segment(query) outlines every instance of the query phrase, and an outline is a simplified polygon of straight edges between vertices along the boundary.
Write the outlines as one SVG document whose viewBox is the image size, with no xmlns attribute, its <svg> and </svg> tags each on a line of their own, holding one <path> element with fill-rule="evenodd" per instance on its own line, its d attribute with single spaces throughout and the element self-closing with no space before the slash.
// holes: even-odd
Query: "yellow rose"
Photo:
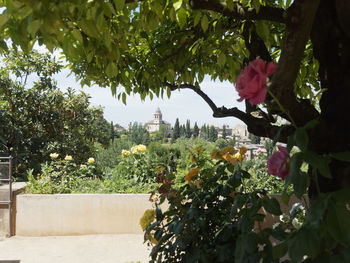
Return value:
<svg viewBox="0 0 350 263">
<path fill-rule="evenodd" d="M 137 154 L 138 153 L 138 149 L 137 146 L 135 146 L 131 148 L 131 152 L 134 154 Z"/>
<path fill-rule="evenodd" d="M 51 153 L 50 156 L 53 160 L 54 159 L 58 158 L 59 154 L 55 153 Z"/>
<path fill-rule="evenodd" d="M 68 155 L 66 155 L 65 158 L 66 161 L 71 161 L 72 160 L 72 156 Z"/>
<path fill-rule="evenodd" d="M 143 231 L 145 231 L 148 226 L 154 221 L 155 217 L 155 211 L 152 209 L 147 209 L 144 213 L 140 220 L 140 225 Z"/>
<path fill-rule="evenodd" d="M 245 154 L 247 151 L 248 150 L 244 147 L 241 147 L 239 150 L 239 152 L 235 154 L 235 159 L 236 157 L 238 161 L 242 162 L 245 156 Z"/>
<path fill-rule="evenodd" d="M 226 147 L 222 150 L 222 154 L 227 154 L 225 153 L 234 154 L 236 153 L 236 149 L 232 146 L 228 146 Z"/>
<path fill-rule="evenodd" d="M 139 144 L 141 145 L 136 146 L 138 147 L 138 151 L 142 153 L 145 153 L 147 149 L 145 145 Z"/>
<path fill-rule="evenodd" d="M 124 150 L 122 150 L 122 154 L 123 156 L 127 156 L 130 155 L 130 151 Z"/>
<path fill-rule="evenodd" d="M 189 182 L 196 176 L 197 176 L 200 171 L 200 168 L 194 168 L 196 169 L 192 169 L 185 177 L 185 180 Z"/>
<path fill-rule="evenodd" d="M 221 149 L 216 149 L 218 148 L 214 149 L 211 153 L 211 158 L 214 159 L 222 159 L 222 154 L 220 150 Z"/>
<path fill-rule="evenodd" d="M 228 153 L 224 154 L 223 153 L 222 157 L 225 161 L 229 162 L 234 165 L 236 164 L 237 160 L 236 154 L 235 156 L 234 156 Z"/>
</svg>

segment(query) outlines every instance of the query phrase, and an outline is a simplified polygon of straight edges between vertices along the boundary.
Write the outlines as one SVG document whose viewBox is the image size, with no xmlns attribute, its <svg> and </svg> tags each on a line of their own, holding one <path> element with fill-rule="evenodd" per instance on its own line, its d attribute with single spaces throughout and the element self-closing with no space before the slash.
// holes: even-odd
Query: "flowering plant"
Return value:
<svg viewBox="0 0 350 263">
<path fill-rule="evenodd" d="M 255 225 L 263 220 L 264 216 L 256 212 L 262 207 L 276 215 L 280 215 L 281 213 L 277 200 L 268 198 L 262 191 L 245 192 L 241 179 L 251 176 L 242 167 L 245 149 L 236 149 L 231 146 L 222 150 L 216 149 L 211 153 L 211 159 L 206 152 L 195 149 L 191 157 L 191 165 L 189 170 L 183 178 L 183 184 L 177 189 L 171 182 L 171 178 L 163 175 L 159 177 L 159 196 L 155 199 L 153 193 L 150 198 L 155 208 L 155 218 L 151 220 L 143 220 L 143 228 L 145 232 L 145 242 L 153 246 L 151 254 L 152 262 L 246 262 L 258 262 L 261 258 L 271 263 L 272 256 L 269 250 L 271 244 L 267 234 L 269 230 L 253 231 Z M 166 199 L 170 208 L 163 212 L 160 206 Z M 264 248 L 259 250 L 259 244 Z"/>
</svg>

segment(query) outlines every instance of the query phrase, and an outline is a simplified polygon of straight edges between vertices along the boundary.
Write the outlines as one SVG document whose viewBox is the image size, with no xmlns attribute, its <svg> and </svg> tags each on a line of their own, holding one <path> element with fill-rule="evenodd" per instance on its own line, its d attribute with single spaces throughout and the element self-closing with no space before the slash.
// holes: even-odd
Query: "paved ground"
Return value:
<svg viewBox="0 0 350 263">
<path fill-rule="evenodd" d="M 77 236 L 62 236 L 40 237 L 23 237 L 17 236 L 9 238 L 1 239 L 0 244 L 0 260 L 20 260 L 21 263 L 110 263 L 127 263 L 140 261 L 141 263 L 148 262 L 148 256 L 150 251 L 146 244 L 143 244 L 143 235 L 135 235 L 127 234 L 125 235 L 99 235 Z"/>
</svg>

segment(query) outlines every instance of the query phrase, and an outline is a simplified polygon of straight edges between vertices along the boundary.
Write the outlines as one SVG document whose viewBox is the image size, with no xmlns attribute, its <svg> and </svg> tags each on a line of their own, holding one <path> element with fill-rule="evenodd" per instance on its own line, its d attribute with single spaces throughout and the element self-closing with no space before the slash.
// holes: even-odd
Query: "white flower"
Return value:
<svg viewBox="0 0 350 263">
<path fill-rule="evenodd" d="M 80 164 L 80 169 L 83 170 L 81 169 L 86 169 L 87 167 L 87 166 L 82 164 L 81 166 Z"/>
<path fill-rule="evenodd" d="M 72 160 L 72 156 L 68 155 L 66 155 L 65 158 L 66 161 L 71 161 Z"/>
<path fill-rule="evenodd" d="M 295 217 L 292 221 L 292 224 L 294 228 L 299 229 L 301 226 L 302 225 L 300 221 L 299 223 L 299 220 L 296 218 Z"/>
<path fill-rule="evenodd" d="M 91 157 L 91 158 L 88 159 L 88 162 L 89 164 L 93 164 L 95 161 L 95 159 Z"/>
<path fill-rule="evenodd" d="M 50 156 L 53 160 L 54 159 L 58 158 L 59 154 L 55 153 L 51 153 Z"/>
</svg>

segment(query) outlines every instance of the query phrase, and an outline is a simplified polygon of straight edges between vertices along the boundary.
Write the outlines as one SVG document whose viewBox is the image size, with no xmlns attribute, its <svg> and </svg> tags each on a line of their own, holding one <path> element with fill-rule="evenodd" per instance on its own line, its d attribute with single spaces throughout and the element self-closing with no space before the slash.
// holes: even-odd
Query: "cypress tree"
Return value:
<svg viewBox="0 0 350 263">
<path fill-rule="evenodd" d="M 197 138 L 199 134 L 199 129 L 197 123 L 198 122 L 195 122 L 193 130 L 193 134 L 194 138 Z"/>
<path fill-rule="evenodd" d="M 186 138 L 190 138 L 192 134 L 192 132 L 190 126 L 190 120 L 187 120 L 186 123 L 185 134 L 186 132 Z"/>
<path fill-rule="evenodd" d="M 173 143 L 174 142 L 175 142 L 178 137 L 179 139 L 180 135 L 180 127 L 178 118 L 176 118 L 176 119 L 173 130 L 171 138 Z"/>
</svg>

